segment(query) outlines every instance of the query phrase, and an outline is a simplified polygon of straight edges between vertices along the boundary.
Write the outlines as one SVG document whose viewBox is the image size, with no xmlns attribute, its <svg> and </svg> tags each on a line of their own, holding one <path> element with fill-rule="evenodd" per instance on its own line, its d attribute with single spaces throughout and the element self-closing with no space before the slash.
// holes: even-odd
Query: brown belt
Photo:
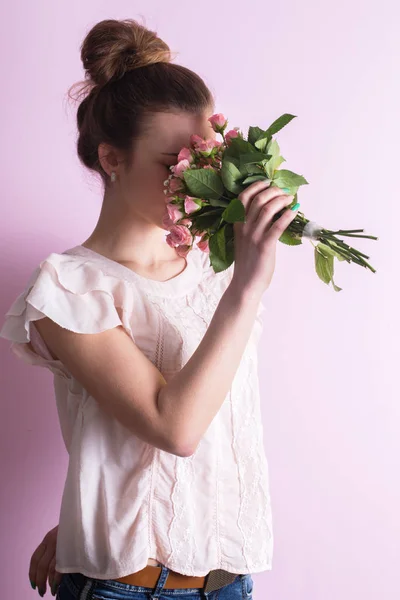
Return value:
<svg viewBox="0 0 400 600">
<path fill-rule="evenodd" d="M 170 570 L 168 574 L 167 580 L 164 585 L 165 589 L 178 588 L 205 588 L 205 591 L 211 591 L 232 582 L 236 579 L 237 574 L 226 571 L 222 569 L 216 569 L 211 571 L 205 576 L 192 576 L 186 575 Z M 146 565 L 142 570 L 114 580 L 120 582 L 132 585 L 155 588 L 161 572 L 161 567 L 150 565 Z"/>
</svg>

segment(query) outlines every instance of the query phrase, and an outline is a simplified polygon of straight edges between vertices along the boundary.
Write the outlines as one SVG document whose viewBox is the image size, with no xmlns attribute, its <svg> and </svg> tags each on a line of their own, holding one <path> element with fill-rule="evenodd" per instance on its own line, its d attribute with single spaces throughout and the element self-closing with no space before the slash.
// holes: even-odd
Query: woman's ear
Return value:
<svg viewBox="0 0 400 600">
<path fill-rule="evenodd" d="M 119 172 L 119 164 L 121 161 L 118 153 L 114 147 L 109 144 L 103 142 L 98 145 L 98 153 L 99 161 L 103 169 L 107 175 L 111 176 L 111 172 L 115 172 L 118 178 Z"/>
</svg>

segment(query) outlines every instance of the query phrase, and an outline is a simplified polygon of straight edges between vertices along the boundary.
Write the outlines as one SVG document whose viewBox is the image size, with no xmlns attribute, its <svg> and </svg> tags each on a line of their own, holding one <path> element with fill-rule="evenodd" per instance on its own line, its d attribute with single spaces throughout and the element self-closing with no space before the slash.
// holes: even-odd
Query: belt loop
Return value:
<svg viewBox="0 0 400 600">
<path fill-rule="evenodd" d="M 209 593 L 214 591 L 231 583 L 238 577 L 238 574 L 230 572 L 224 569 L 213 569 L 207 574 L 204 585 L 203 591 L 207 599 Z"/>
<path fill-rule="evenodd" d="M 158 600 L 159 597 L 162 591 L 167 580 L 168 575 L 170 571 L 170 569 L 164 565 L 162 563 L 161 565 L 161 572 L 157 581 L 154 592 L 152 592 L 151 596 L 151 600 Z"/>
<path fill-rule="evenodd" d="M 88 577 L 79 595 L 79 600 L 92 600 L 92 598 L 94 591 L 96 587 L 96 581 L 93 579 Z"/>
</svg>

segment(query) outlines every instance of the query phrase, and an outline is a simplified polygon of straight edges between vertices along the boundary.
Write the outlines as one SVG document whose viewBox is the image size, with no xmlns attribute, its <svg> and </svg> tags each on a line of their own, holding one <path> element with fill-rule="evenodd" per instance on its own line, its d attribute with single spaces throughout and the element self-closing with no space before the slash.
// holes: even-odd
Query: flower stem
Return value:
<svg viewBox="0 0 400 600">
<path fill-rule="evenodd" d="M 343 252 L 335 247 L 332 246 L 328 240 L 323 240 L 322 244 L 323 243 L 325 244 L 333 250 L 344 257 L 346 261 L 350 263 L 351 261 L 350 257 L 348 257 L 347 253 Z"/>
<path fill-rule="evenodd" d="M 324 233 L 326 239 L 330 239 L 336 243 L 337 244 L 348 250 L 350 250 L 354 253 L 358 254 L 358 255 L 368 259 L 370 257 L 369 256 L 359 251 L 352 248 L 342 240 L 338 239 L 334 236 L 327 234 Z"/>
<path fill-rule="evenodd" d="M 350 233 L 347 233 L 342 230 L 341 231 L 335 232 L 335 234 L 349 237 L 362 238 L 372 239 L 376 240 L 379 239 L 375 236 L 365 235 L 358 235 Z"/>
</svg>

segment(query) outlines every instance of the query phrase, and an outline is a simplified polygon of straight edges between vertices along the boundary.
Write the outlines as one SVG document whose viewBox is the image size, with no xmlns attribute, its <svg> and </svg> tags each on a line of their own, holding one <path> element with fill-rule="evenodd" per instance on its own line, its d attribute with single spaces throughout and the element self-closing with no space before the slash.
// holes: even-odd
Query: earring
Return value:
<svg viewBox="0 0 400 600">
<path fill-rule="evenodd" d="M 116 180 L 116 173 L 113 171 L 111 174 L 111 182 L 115 182 Z"/>
</svg>

